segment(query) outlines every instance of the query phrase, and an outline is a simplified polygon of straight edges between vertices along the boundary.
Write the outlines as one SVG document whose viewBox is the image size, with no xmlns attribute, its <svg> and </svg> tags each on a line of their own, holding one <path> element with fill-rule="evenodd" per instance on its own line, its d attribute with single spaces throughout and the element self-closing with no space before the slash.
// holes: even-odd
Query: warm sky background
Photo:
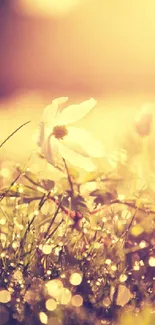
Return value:
<svg viewBox="0 0 155 325">
<path fill-rule="evenodd" d="M 155 80 L 155 0 L 79 0 L 79 5 L 71 12 L 59 18 L 55 17 L 51 9 L 51 16 L 36 15 L 16 14 L 9 7 L 9 3 L 18 3 L 19 1 L 13 0 L 6 0 L 0 11 L 0 28 L 1 38 L 0 47 L 1 67 L 0 76 L 1 94 L 8 89 L 19 87 L 39 87 L 52 89 L 55 88 L 60 90 L 66 88 L 79 94 L 81 92 L 101 95 L 134 91 L 135 92 L 154 92 Z M 50 2 L 57 1 L 66 4 L 72 0 L 51 0 Z M 30 0 L 20 0 L 21 2 L 38 2 Z M 46 4 L 49 0 L 41 0 Z"/>
<path fill-rule="evenodd" d="M 95 112 L 90 115 L 87 122 L 87 126 L 97 137 L 102 139 L 107 144 L 113 146 L 116 137 L 121 138 L 126 131 L 131 129 L 131 121 L 135 111 L 144 102 L 154 100 L 155 78 L 155 0 L 79 0 L 79 4 L 73 10 L 58 17 L 53 10 L 47 10 L 48 14 L 43 14 L 43 10 L 37 12 L 34 7 L 29 9 L 29 13 L 24 12 L 24 3 L 34 4 L 36 0 L 0 0 L 1 5 L 0 12 L 0 93 L 2 97 L 0 105 L 1 109 L 1 140 L 22 123 L 31 118 L 32 123 L 12 139 L 5 148 L 5 152 L 16 155 L 24 157 L 31 145 L 31 138 L 34 127 L 40 118 L 43 107 L 58 95 L 67 95 L 72 99 L 81 100 L 93 96 L 100 102 Z M 68 3 L 72 0 L 37 0 L 45 4 L 55 2 Z M 23 11 L 18 10 L 17 2 L 23 3 Z M 31 94 L 27 95 L 30 89 Z"/>
</svg>

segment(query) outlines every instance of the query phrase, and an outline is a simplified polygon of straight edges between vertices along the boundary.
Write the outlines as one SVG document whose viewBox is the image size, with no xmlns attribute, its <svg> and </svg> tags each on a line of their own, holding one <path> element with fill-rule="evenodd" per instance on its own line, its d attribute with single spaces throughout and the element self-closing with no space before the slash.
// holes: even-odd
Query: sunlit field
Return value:
<svg viewBox="0 0 155 325">
<path fill-rule="evenodd" d="M 0 325 L 134 325 L 155 325 L 155 320 L 155 130 L 155 108 L 154 13 L 155 5 L 153 1 L 121 1 L 65 0 L 13 0 L 6 2 L 0 0 L 0 28 L 1 32 L 0 63 Z"/>
<path fill-rule="evenodd" d="M 1 213 L 0 217 L 1 231 L 1 282 L 0 301 L 3 307 L 4 320 L 3 324 L 26 324 L 27 320 L 31 324 L 104 324 L 123 323 L 132 324 L 134 318 L 140 324 L 154 324 L 154 270 L 155 264 L 154 245 L 155 223 L 154 192 L 154 181 L 155 173 L 153 143 L 153 131 L 154 108 L 153 103 L 136 100 L 125 103 L 125 99 L 103 100 L 88 99 L 80 105 L 80 99 L 74 98 L 71 108 L 57 108 L 58 103 L 65 102 L 67 97 L 49 101 L 47 94 L 40 96 L 34 93 L 16 95 L 2 102 L 1 123 Z M 59 144 L 48 142 L 46 127 Z M 42 120 L 46 129 L 37 128 Z M 58 119 L 53 115 L 55 110 L 59 112 Z M 71 124 L 64 126 L 68 120 Z M 64 137 L 68 137 L 67 143 Z"/>
</svg>

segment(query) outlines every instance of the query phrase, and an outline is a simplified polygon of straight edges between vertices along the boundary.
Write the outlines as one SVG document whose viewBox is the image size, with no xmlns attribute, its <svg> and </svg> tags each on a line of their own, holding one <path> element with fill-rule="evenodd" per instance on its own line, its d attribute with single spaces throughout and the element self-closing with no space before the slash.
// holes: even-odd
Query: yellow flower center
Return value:
<svg viewBox="0 0 155 325">
<path fill-rule="evenodd" d="M 55 137 L 55 138 L 59 139 L 63 139 L 65 135 L 66 136 L 68 133 L 68 131 L 65 126 L 56 126 L 53 128 L 53 132 L 52 133 Z"/>
</svg>

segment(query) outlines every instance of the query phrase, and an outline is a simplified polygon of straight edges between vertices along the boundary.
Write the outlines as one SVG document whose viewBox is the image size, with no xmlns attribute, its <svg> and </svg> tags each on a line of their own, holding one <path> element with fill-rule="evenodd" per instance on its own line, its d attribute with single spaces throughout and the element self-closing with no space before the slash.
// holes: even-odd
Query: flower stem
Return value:
<svg viewBox="0 0 155 325">
<path fill-rule="evenodd" d="M 74 196 L 74 190 L 72 181 L 71 176 L 69 172 L 69 171 L 68 167 L 64 158 L 63 159 L 64 163 L 67 174 L 69 186 L 70 186 L 71 194 L 71 196 Z"/>
</svg>

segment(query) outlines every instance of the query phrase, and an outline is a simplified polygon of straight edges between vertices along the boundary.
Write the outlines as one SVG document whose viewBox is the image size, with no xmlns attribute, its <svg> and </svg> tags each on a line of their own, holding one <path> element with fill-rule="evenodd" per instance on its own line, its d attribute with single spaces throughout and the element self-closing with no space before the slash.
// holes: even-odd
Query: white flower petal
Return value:
<svg viewBox="0 0 155 325">
<path fill-rule="evenodd" d="M 46 128 L 44 123 L 42 122 L 41 122 L 38 127 L 37 134 L 37 145 L 42 149 L 40 150 L 45 150 L 43 149 L 44 147 L 46 142 L 49 135 L 50 135 L 51 131 L 49 128 Z"/>
<path fill-rule="evenodd" d="M 60 111 L 59 113 L 60 107 L 58 107 L 62 104 L 64 104 L 68 99 L 68 97 L 59 97 L 61 98 L 57 98 L 52 101 L 52 104 L 49 105 L 45 107 L 43 115 L 43 122 L 46 123 L 47 126 L 52 128 L 57 122 L 57 118 L 59 117 Z"/>
<path fill-rule="evenodd" d="M 68 132 L 68 134 L 69 135 L 65 136 L 64 141 L 65 145 L 74 150 L 85 156 L 96 157 L 102 157 L 105 155 L 105 151 L 102 144 L 99 141 L 95 140 L 93 136 L 87 131 L 86 130 L 74 127 L 69 127 L 67 128 Z"/>
<path fill-rule="evenodd" d="M 63 168 L 64 170 L 64 164 L 61 156 L 59 152 L 58 141 L 55 137 L 53 137 L 50 129 L 44 126 L 46 125 L 42 122 L 39 127 L 39 134 L 38 143 L 37 143 L 41 150 L 41 152 L 45 157 L 47 161 L 55 167 L 61 169 Z"/>
<path fill-rule="evenodd" d="M 72 123 L 81 119 L 87 115 L 96 105 L 96 101 L 94 98 L 90 98 L 90 99 L 83 102 L 79 104 L 73 105 L 68 106 L 68 107 L 63 109 L 59 116 L 57 120 L 57 124 L 60 125 L 65 125 L 71 123 Z"/>
<path fill-rule="evenodd" d="M 46 151 L 46 158 L 48 161 L 50 163 L 55 167 L 61 170 L 64 170 L 64 163 L 61 154 L 59 150 L 59 140 L 57 140 L 54 136 L 50 135 L 48 138 L 47 142 Z"/>
<path fill-rule="evenodd" d="M 65 146 L 62 141 L 59 141 L 59 147 L 62 157 L 71 164 L 77 167 L 85 169 L 87 171 L 92 171 L 96 170 L 96 166 L 95 165 L 89 157 L 85 157 L 81 155 L 73 150 Z"/>
</svg>

